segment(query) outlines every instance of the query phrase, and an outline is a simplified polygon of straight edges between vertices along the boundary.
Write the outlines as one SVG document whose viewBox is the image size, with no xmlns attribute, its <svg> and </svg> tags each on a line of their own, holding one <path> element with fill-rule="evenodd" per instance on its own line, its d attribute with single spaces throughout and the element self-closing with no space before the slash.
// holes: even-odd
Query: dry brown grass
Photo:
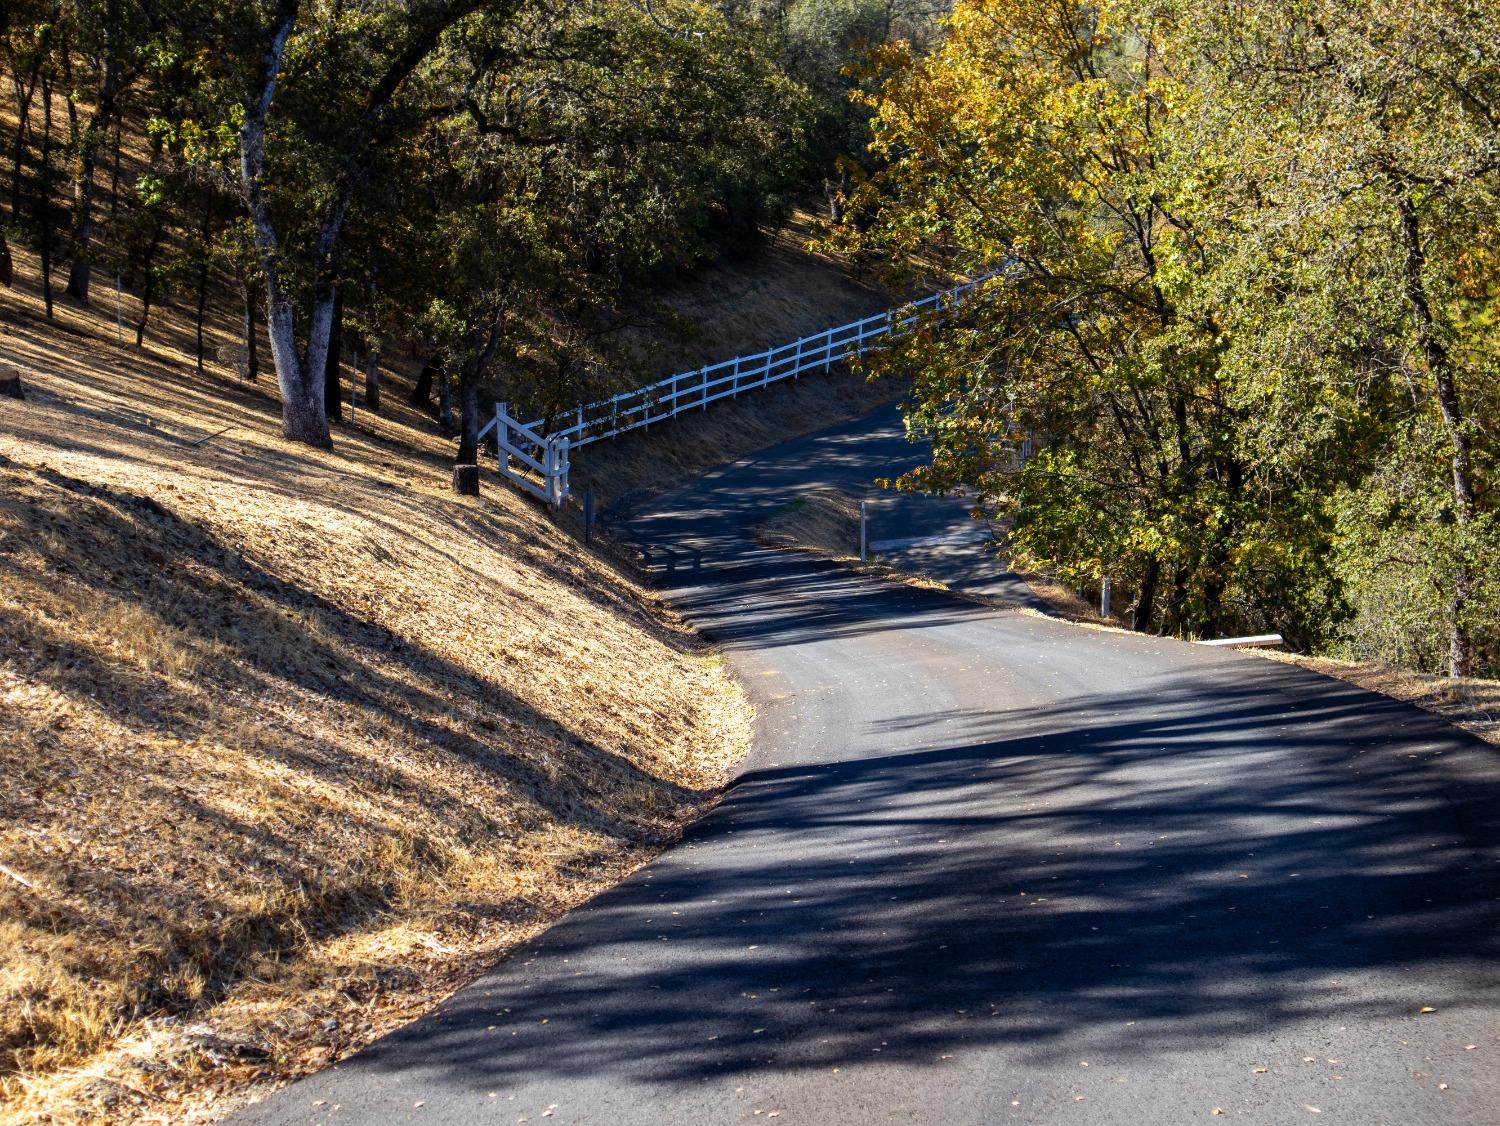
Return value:
<svg viewBox="0 0 1500 1126">
<path fill-rule="evenodd" d="M 1415 705 L 1494 744 L 1500 745 L 1500 680 L 1477 678 L 1453 678 L 1393 668 L 1374 662 L 1355 662 L 1261 649 L 1247 650 L 1266 659 L 1297 665 Z"/>
<path fill-rule="evenodd" d="M 621 348 L 648 357 L 653 379 L 741 354 L 753 353 L 885 310 L 892 303 L 893 297 L 873 279 L 853 279 L 846 261 L 824 254 L 810 253 L 805 247 L 821 217 L 807 211 L 796 211 L 785 228 L 774 235 L 760 252 L 740 260 L 725 260 L 702 266 L 677 285 L 655 294 L 660 303 L 686 323 L 687 334 L 667 341 L 660 333 L 626 332 L 619 342 Z"/>
<path fill-rule="evenodd" d="M 704 410 L 574 452 L 571 475 L 575 497 L 591 489 L 602 503 L 624 507 L 680 483 L 700 473 L 765 448 L 862 415 L 903 395 L 906 386 L 895 380 L 871 381 L 840 366 L 828 374 L 815 373 L 711 404 Z M 815 217 L 800 211 L 764 254 L 751 262 L 718 264 L 703 268 L 683 285 L 662 295 L 666 305 L 703 328 L 694 338 L 666 342 L 653 340 L 654 377 L 757 351 L 886 309 L 893 300 L 885 291 L 852 279 L 843 263 L 802 250 Z"/>
<path fill-rule="evenodd" d="M 116 348 L 108 321 L 62 304 L 54 326 L 34 319 L 34 264 L 23 255 L 24 285 L 0 296 L 0 357 L 30 369 L 27 403 L 0 402 L 0 916 L 0 1119 L 10 1122 L 190 1121 L 220 1113 L 250 1088 L 316 1069 L 418 1013 L 550 920 L 649 857 L 715 794 L 748 741 L 748 709 L 738 690 L 690 633 L 647 594 L 564 536 L 539 510 L 491 482 L 476 501 L 447 492 L 445 447 L 393 393 L 390 413 L 336 429 L 333 452 L 283 443 L 270 397 L 217 368 L 200 378 L 180 361 L 180 320 L 144 352 Z"/>
<path fill-rule="evenodd" d="M 793 547 L 837 558 L 857 556 L 859 532 L 859 501 L 839 489 L 826 489 L 801 496 L 773 514 L 755 529 L 757 539 L 771 546 Z"/>
</svg>

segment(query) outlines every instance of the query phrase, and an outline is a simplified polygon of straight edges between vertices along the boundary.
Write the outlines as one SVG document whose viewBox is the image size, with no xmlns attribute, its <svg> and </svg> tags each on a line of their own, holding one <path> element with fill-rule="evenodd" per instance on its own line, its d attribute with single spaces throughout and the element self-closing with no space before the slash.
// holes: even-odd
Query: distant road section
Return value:
<svg viewBox="0 0 1500 1126">
<path fill-rule="evenodd" d="M 1260 1123 L 1488 1123 L 1500 1120 L 1500 774 L 1493 749 L 1415 709 L 1296 668 L 1163 639 L 1092 630 L 858 576 L 825 561 L 754 545 L 745 531 L 805 488 L 863 486 L 916 460 L 888 414 L 768 451 L 660 499 L 632 527 L 643 540 L 699 546 L 705 569 L 670 594 L 692 621 L 721 640 L 760 707 L 758 749 L 724 802 L 675 849 L 579 911 L 420 1021 L 238 1116 L 243 1124 L 336 1123 L 844 1124 L 929 1123 L 1175 1124 L 1220 1118 Z M 956 530 L 952 512 L 911 500 L 912 517 L 875 535 L 915 541 Z M 975 541 L 951 541 L 978 583 L 1013 583 Z"/>
</svg>

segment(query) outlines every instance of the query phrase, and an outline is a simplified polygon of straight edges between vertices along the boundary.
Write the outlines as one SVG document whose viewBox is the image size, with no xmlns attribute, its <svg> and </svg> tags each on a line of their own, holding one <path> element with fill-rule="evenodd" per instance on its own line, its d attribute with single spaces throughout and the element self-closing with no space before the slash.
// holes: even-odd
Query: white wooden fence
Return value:
<svg viewBox="0 0 1500 1126">
<path fill-rule="evenodd" d="M 500 473 L 518 486 L 552 505 L 559 505 L 568 497 L 570 450 L 675 417 L 680 414 L 817 369 L 827 372 L 832 366 L 868 352 L 880 338 L 906 331 L 930 312 L 940 313 L 956 304 L 980 282 L 980 278 L 894 309 L 751 355 L 745 355 L 676 374 L 652 384 L 580 406 L 561 415 L 555 428 L 544 433 L 545 418 L 524 423 L 508 413 L 506 402 L 496 403 L 495 418 L 480 431 L 480 439 L 495 430 Z"/>
</svg>

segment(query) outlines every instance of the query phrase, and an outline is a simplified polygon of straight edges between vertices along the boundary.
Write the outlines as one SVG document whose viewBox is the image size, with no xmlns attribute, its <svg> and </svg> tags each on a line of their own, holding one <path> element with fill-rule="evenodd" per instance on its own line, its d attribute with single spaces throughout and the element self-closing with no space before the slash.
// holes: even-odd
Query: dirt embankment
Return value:
<svg viewBox="0 0 1500 1126">
<path fill-rule="evenodd" d="M 200 377 L 181 353 L 181 322 L 144 351 L 114 345 L 113 316 L 60 305 L 55 325 L 35 317 L 34 263 L 21 255 L 21 286 L 0 293 L 0 359 L 25 368 L 26 401 L 0 400 L 0 865 L 0 1120 L 191 1120 L 220 1113 L 249 1089 L 319 1067 L 417 1014 L 514 945 L 653 854 L 716 794 L 748 743 L 749 708 L 715 656 L 648 594 L 490 476 L 481 499 L 457 498 L 446 489 L 448 447 L 391 386 L 386 413 L 336 427 L 334 451 L 315 451 L 281 441 L 272 388 L 247 388 L 217 365 Z"/>
</svg>

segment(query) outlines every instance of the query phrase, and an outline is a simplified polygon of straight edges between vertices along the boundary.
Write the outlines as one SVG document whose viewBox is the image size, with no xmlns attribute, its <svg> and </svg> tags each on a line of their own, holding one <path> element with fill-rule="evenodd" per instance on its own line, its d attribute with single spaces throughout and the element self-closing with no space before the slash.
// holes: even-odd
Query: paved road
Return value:
<svg viewBox="0 0 1500 1126">
<path fill-rule="evenodd" d="M 1180 1123 L 1222 1116 L 1257 1123 L 1500 1123 L 1500 867 L 1500 775 L 1493 750 L 1414 710 L 1325 679 L 1248 656 L 1087 629 L 857 578 L 808 558 L 751 547 L 741 529 L 798 484 L 867 480 L 912 456 L 885 428 L 853 428 L 776 449 L 665 498 L 637 522 L 640 535 L 697 541 L 709 551 L 705 573 L 673 591 L 683 610 L 722 639 L 760 707 L 758 749 L 727 798 L 678 848 L 574 914 L 423 1020 L 239 1116 L 242 1123 L 643 1123 Z"/>
</svg>

